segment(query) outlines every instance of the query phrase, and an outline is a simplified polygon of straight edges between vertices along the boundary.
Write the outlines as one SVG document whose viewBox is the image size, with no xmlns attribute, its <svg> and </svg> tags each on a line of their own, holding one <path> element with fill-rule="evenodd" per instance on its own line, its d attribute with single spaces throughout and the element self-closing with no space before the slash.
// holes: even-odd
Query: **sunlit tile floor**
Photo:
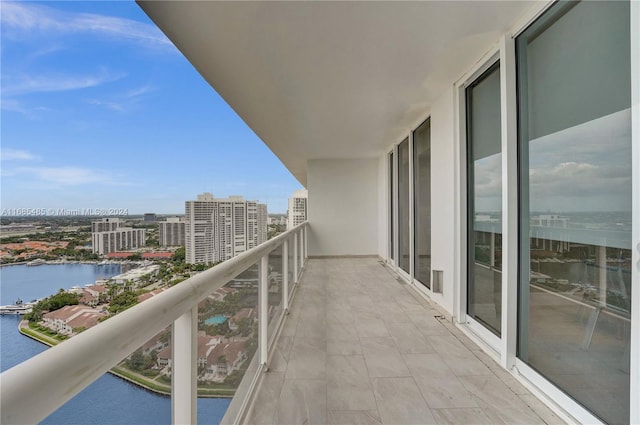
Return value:
<svg viewBox="0 0 640 425">
<path fill-rule="evenodd" d="M 553 424 L 564 423 L 508 373 L 451 324 L 439 318 L 440 313 L 404 283 L 400 283 L 390 270 L 373 258 L 359 259 L 311 259 L 306 264 L 306 270 L 283 327 L 263 381 L 257 393 L 253 407 L 247 418 L 249 424 Z"/>
</svg>

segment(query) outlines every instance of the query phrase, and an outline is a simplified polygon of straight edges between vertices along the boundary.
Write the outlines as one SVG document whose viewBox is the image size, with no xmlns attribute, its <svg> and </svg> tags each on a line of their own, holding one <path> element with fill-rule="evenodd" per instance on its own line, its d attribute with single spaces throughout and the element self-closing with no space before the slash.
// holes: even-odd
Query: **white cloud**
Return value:
<svg viewBox="0 0 640 425">
<path fill-rule="evenodd" d="M 15 170 L 17 174 L 25 175 L 29 175 L 45 182 L 63 186 L 72 186 L 92 184 L 119 185 L 126 185 L 128 184 L 120 180 L 110 172 L 79 167 L 67 166 L 61 167 L 22 167 Z"/>
<path fill-rule="evenodd" d="M 158 28 L 153 25 L 129 19 L 88 13 L 74 13 L 61 11 L 45 6 L 24 3 L 10 2 L 3 2 L 0 19 L 4 28 L 4 32 L 10 36 L 16 36 L 41 32 L 55 32 L 60 34 L 85 32 L 98 34 L 120 39 L 129 40 L 143 44 L 148 47 L 165 48 L 171 47 L 171 51 L 175 51 L 171 43 Z"/>
<path fill-rule="evenodd" d="M 20 150 L 8 148 L 2 148 L 0 151 L 0 160 L 5 161 L 28 161 L 39 160 L 39 157 L 25 150 Z"/>
<path fill-rule="evenodd" d="M 141 101 L 144 95 L 154 90 L 150 85 L 145 85 L 128 91 L 128 92 L 113 95 L 106 99 L 97 99 L 95 98 L 86 100 L 88 103 L 93 105 L 102 106 L 117 112 L 125 112 Z"/>
<path fill-rule="evenodd" d="M 27 93 L 50 92 L 58 92 L 88 88 L 97 86 L 117 80 L 125 76 L 122 74 L 115 74 L 105 71 L 103 71 L 95 75 L 74 76 L 68 75 L 42 75 L 35 77 L 23 74 L 16 78 L 7 77 L 3 79 L 3 96 L 9 96 L 22 95 Z"/>
</svg>

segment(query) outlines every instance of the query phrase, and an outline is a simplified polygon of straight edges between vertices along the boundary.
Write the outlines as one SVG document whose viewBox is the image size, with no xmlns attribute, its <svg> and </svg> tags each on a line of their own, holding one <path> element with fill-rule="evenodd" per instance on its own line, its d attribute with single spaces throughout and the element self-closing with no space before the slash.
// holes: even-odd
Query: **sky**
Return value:
<svg viewBox="0 0 640 425">
<path fill-rule="evenodd" d="M 6 213 L 18 209 L 43 210 L 125 210 L 129 213 L 184 214 L 184 201 L 196 199 L 198 193 L 211 192 L 217 197 L 237 195 L 267 203 L 269 213 L 286 213 L 288 196 L 302 186 L 260 140 L 206 82 L 133 1 L 90 2 L 1 2 L 0 61 L 1 108 L 0 125 L 1 209 Z"/>
</svg>

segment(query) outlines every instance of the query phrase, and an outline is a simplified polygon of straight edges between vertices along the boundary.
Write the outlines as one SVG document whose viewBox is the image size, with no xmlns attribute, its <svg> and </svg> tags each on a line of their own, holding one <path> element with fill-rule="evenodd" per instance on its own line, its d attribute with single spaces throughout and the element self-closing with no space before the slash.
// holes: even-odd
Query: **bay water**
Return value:
<svg viewBox="0 0 640 425">
<path fill-rule="evenodd" d="M 156 394 L 107 373 L 85 389 L 63 406 L 44 420 L 42 424 L 148 425 L 171 424 L 171 402 L 169 397 Z M 59 290 L 94 283 L 97 279 L 111 277 L 120 273 L 120 264 L 60 264 L 33 266 L 23 265 L 0 267 L 0 305 L 13 304 L 19 299 L 26 302 L 54 294 Z M 19 317 L 12 315 L 0 316 L 0 371 L 3 371 L 46 350 L 47 346 L 23 335 L 18 332 Z M 200 424 L 218 424 L 226 411 L 231 399 L 213 398 L 199 398 L 198 403 L 198 418 Z"/>
</svg>

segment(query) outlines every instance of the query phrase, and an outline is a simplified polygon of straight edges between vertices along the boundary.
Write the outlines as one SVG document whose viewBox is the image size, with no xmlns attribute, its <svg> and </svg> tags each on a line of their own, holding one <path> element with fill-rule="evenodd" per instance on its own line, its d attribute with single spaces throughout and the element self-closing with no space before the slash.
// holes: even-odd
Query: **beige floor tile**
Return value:
<svg viewBox="0 0 640 425">
<path fill-rule="evenodd" d="M 293 380 L 285 379 L 275 413 L 274 418 L 274 424 L 314 424 L 323 425 L 327 423 L 326 386 L 326 380 L 304 380 L 295 379 Z"/>
<path fill-rule="evenodd" d="M 286 379 L 326 379 L 326 341 L 319 339 L 301 338 L 297 336 L 294 340 L 291 350 L 286 375 Z"/>
<path fill-rule="evenodd" d="M 402 378 L 379 378 L 373 379 L 373 387 L 382 423 L 391 425 L 410 424 L 422 425 L 427 424 L 434 424 L 435 420 L 429 408 L 422 397 L 420 392 L 412 377 L 404 377 Z"/>
<path fill-rule="evenodd" d="M 459 409 L 431 409 L 438 425 L 459 425 L 463 424 L 484 425 L 493 425 L 492 421 L 486 416 L 482 409 L 478 408 L 463 408 Z"/>
<path fill-rule="evenodd" d="M 381 421 L 378 414 L 377 410 L 363 411 L 340 411 L 330 410 L 328 413 L 330 425 L 381 425 Z"/>
<path fill-rule="evenodd" d="M 377 408 L 363 356 L 328 356 L 327 361 L 327 405 L 330 410 L 374 410 Z"/>
</svg>

